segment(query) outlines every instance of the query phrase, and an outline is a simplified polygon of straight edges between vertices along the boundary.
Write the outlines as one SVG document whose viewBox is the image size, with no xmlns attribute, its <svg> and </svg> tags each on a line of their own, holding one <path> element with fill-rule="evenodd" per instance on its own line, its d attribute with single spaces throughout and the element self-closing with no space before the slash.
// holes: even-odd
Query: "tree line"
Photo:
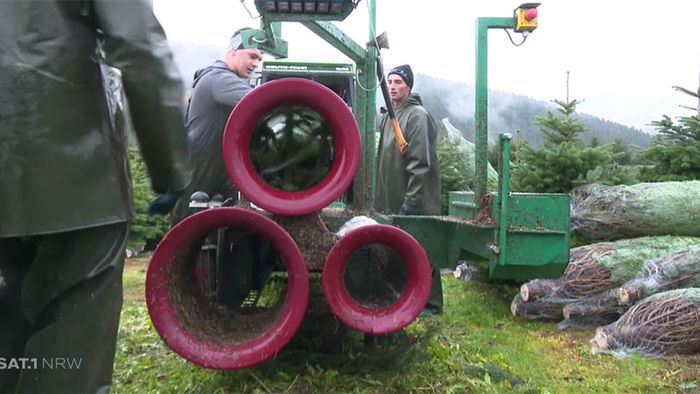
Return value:
<svg viewBox="0 0 700 394">
<path fill-rule="evenodd" d="M 574 116 L 576 107 L 581 102 L 576 100 L 567 101 L 555 100 L 556 112 L 548 111 L 546 115 L 536 118 L 534 123 L 539 127 L 544 143 L 538 148 L 525 141 L 513 144 L 513 189 L 517 191 L 532 192 L 567 193 L 577 186 L 594 183 L 612 185 L 648 182 L 694 180 L 700 179 L 700 106 L 689 115 L 673 119 L 666 115 L 651 124 L 659 131 L 647 148 L 639 149 L 618 138 L 606 144 L 598 138 L 592 138 L 587 142 L 581 137 L 588 126 L 585 121 Z M 700 100 L 700 87 L 697 92 L 684 89 L 677 89 Z M 493 151 L 490 158 L 496 159 Z"/>
<path fill-rule="evenodd" d="M 540 147 L 544 142 L 544 136 L 535 122 L 537 118 L 545 115 L 549 111 L 556 110 L 555 105 L 528 97 L 516 95 L 511 93 L 491 90 L 489 94 L 488 124 L 489 141 L 496 141 L 497 135 L 503 132 L 515 133 L 518 129 L 520 139 L 526 141 L 533 147 Z M 445 80 L 425 75 L 417 74 L 415 90 L 420 94 L 425 107 L 437 121 L 448 117 L 451 123 L 461 130 L 467 140 L 474 141 L 475 124 L 474 119 L 474 85 Z M 586 127 L 579 136 L 585 144 L 596 138 L 603 144 L 619 140 L 632 146 L 647 147 L 651 142 L 652 136 L 638 129 L 586 114 L 573 113 L 572 118 L 585 122 Z"/>
</svg>

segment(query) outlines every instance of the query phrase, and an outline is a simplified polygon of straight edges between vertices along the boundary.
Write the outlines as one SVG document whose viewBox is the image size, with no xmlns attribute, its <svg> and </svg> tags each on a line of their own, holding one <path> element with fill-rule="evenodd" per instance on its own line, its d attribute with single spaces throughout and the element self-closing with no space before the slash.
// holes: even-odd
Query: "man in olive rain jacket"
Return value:
<svg viewBox="0 0 700 394">
<path fill-rule="evenodd" d="M 384 113 L 380 121 L 380 129 L 381 135 L 377 155 L 376 192 L 374 202 L 375 209 L 379 212 L 390 214 L 413 215 L 439 215 L 441 188 L 436 150 L 437 126 L 433 118 L 424 108 L 420 96 L 416 93 L 412 93 L 414 78 L 410 65 L 402 65 L 392 69 L 386 76 L 391 100 L 396 112 L 397 119 L 408 146 L 405 153 L 401 154 L 395 139 L 388 113 Z M 442 311 L 442 294 L 439 270 L 433 269 L 433 279 L 432 292 L 424 313 L 438 312 Z"/>
<path fill-rule="evenodd" d="M 408 144 L 407 150 L 404 154 L 400 153 L 391 126 L 388 113 L 383 114 L 380 123 L 381 140 L 378 150 L 375 204 L 375 209 L 380 212 L 390 214 L 419 215 L 440 215 L 440 182 L 436 149 L 437 127 L 431 115 L 423 108 L 420 96 L 416 93 L 412 93 L 413 74 L 409 65 L 403 65 L 392 69 L 387 76 L 390 95 L 400 127 Z"/>
<path fill-rule="evenodd" d="M 129 220 L 133 217 L 126 136 L 117 115 L 111 113 L 101 69 L 105 63 L 120 69 L 136 135 L 156 193 L 179 192 L 189 181 L 189 162 L 183 119 L 183 85 L 164 34 L 147 0 L 54 0 L 34 1 L 0 0 L 0 195 L 0 269 L 3 278 L 0 288 L 0 357 L 6 368 L 0 369 L 0 392 L 107 392 L 110 387 L 122 296 L 122 273 Z"/>
</svg>

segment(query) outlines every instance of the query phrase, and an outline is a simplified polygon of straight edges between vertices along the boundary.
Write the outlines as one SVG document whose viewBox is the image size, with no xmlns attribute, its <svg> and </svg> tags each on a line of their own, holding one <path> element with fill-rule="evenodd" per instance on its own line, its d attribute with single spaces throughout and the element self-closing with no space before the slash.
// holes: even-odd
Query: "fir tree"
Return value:
<svg viewBox="0 0 700 394">
<path fill-rule="evenodd" d="M 698 99 L 698 107 L 694 116 L 680 117 L 676 123 L 668 115 L 663 115 L 662 119 L 651 123 L 660 131 L 649 148 L 642 152 L 642 156 L 652 165 L 642 169 L 642 176 L 645 181 L 664 181 L 693 180 L 700 179 L 700 86 L 696 92 L 676 86 L 677 90 L 689 95 Z"/>
<path fill-rule="evenodd" d="M 132 192 L 136 213 L 130 224 L 128 243 L 130 247 L 140 248 L 144 246 L 148 240 L 155 240 L 160 238 L 168 231 L 168 216 L 148 216 L 147 211 L 150 203 L 155 197 L 150 185 L 150 180 L 147 174 L 145 166 L 139 150 L 135 145 L 129 145 L 129 163 L 132 180 Z"/>
<path fill-rule="evenodd" d="M 514 168 L 513 184 L 516 190 L 531 192 L 566 193 L 578 185 L 595 181 L 600 182 L 605 174 L 604 169 L 612 163 L 611 147 L 608 145 L 596 147 L 584 147 L 580 137 L 586 130 L 585 122 L 572 116 L 575 112 L 576 106 L 581 102 L 577 100 L 566 101 L 554 100 L 559 115 L 548 111 L 546 116 L 536 118 L 535 123 L 540 126 L 544 139 L 544 144 L 538 151 L 525 144 L 521 149 L 520 156 Z"/>
</svg>

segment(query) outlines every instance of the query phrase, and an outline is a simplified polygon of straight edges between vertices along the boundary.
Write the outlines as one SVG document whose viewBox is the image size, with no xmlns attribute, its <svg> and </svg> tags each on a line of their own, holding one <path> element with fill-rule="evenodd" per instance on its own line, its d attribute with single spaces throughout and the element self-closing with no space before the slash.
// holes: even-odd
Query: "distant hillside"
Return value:
<svg viewBox="0 0 700 394">
<path fill-rule="evenodd" d="M 431 112 L 437 121 L 445 117 L 450 118 L 451 123 L 464 132 L 467 139 L 474 141 L 474 86 L 467 84 L 417 74 L 414 90 L 419 93 L 423 99 L 425 107 Z M 538 126 L 533 123 L 536 117 L 545 116 L 547 111 L 556 111 L 554 104 L 504 92 L 490 90 L 489 103 L 489 140 L 494 141 L 497 133 L 521 131 L 521 137 L 535 146 L 542 145 L 542 134 Z M 194 72 L 198 69 L 209 65 L 222 57 L 224 48 L 187 43 L 172 42 L 171 46 L 186 87 L 190 87 Z M 578 117 L 586 122 L 589 131 L 584 134 L 584 141 L 588 142 L 593 135 L 598 136 L 603 144 L 618 138 L 629 144 L 644 147 L 650 144 L 652 137 L 641 130 L 605 120 L 586 114 L 579 114 Z M 383 105 L 383 101 L 378 93 L 378 105 Z"/>
<path fill-rule="evenodd" d="M 489 141 L 493 143 L 498 133 L 521 131 L 521 137 L 534 146 L 541 146 L 543 139 L 540 127 L 534 124 L 535 118 L 545 116 L 548 110 L 557 114 L 554 104 L 537 100 L 532 98 L 499 91 L 489 91 Z M 464 132 L 467 139 L 474 141 L 474 86 L 467 84 L 417 74 L 414 90 L 420 94 L 426 107 L 438 121 L 449 116 L 451 123 Z M 645 147 L 650 144 L 652 136 L 638 129 L 602 119 L 588 114 L 579 114 L 575 116 L 586 122 L 588 131 L 582 137 L 587 144 L 593 136 L 598 136 L 603 144 L 618 138 L 630 145 Z"/>
</svg>

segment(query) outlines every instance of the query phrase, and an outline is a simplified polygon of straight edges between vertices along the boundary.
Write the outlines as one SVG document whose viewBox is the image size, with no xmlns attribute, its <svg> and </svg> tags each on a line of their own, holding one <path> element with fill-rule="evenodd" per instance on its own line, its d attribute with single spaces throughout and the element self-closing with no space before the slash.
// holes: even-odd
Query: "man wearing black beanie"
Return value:
<svg viewBox="0 0 700 394">
<path fill-rule="evenodd" d="M 414 82 L 414 78 L 412 70 L 409 64 L 401 65 L 394 68 L 390 71 L 388 75 L 397 75 L 401 77 L 405 83 L 409 87 L 409 91 L 412 90 Z"/>
<path fill-rule="evenodd" d="M 381 135 L 377 155 L 376 191 L 374 203 L 375 210 L 388 214 L 413 215 L 440 215 L 440 188 L 441 188 L 436 150 L 437 126 L 433 118 L 422 105 L 421 97 L 412 91 L 414 83 L 414 76 L 410 65 L 403 65 L 392 68 L 386 76 L 391 100 L 396 112 L 396 116 L 408 146 L 405 153 L 401 154 L 393 132 L 388 113 L 383 113 L 380 124 Z M 442 296 L 440 279 L 438 270 L 433 270 L 433 291 L 427 307 L 431 312 L 439 312 L 442 308 Z"/>
<path fill-rule="evenodd" d="M 400 154 L 387 113 L 382 114 L 380 125 L 381 139 L 378 151 L 377 170 L 377 184 L 375 200 L 375 209 L 380 212 L 391 214 L 416 215 L 440 215 L 440 183 L 436 151 L 437 126 L 431 115 L 426 111 L 418 94 L 412 92 L 414 77 L 411 67 L 406 64 L 391 69 L 387 76 L 390 97 L 396 112 L 397 119 L 408 145 L 406 153 Z"/>
</svg>

